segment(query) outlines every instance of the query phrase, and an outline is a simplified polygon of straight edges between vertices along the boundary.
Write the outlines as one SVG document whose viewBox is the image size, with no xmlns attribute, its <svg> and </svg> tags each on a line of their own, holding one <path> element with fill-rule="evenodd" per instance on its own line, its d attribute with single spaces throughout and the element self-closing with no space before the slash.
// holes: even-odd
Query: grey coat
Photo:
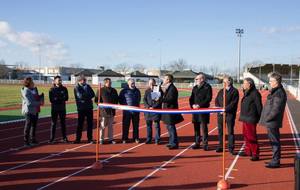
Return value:
<svg viewBox="0 0 300 190">
<path fill-rule="evenodd" d="M 272 89 L 270 93 L 267 97 L 267 99 L 264 107 L 263 108 L 261 116 L 259 123 L 264 126 L 268 128 L 282 128 L 282 124 L 284 113 L 285 108 L 287 100 L 287 96 L 285 91 L 282 85 L 279 86 L 279 87 Z"/>
<path fill-rule="evenodd" d="M 21 89 L 22 103 L 22 113 L 23 115 L 28 114 L 34 114 L 34 115 L 38 113 L 39 105 L 40 107 L 41 102 L 35 99 L 34 95 L 30 89 L 26 87 L 24 87 Z M 38 94 L 38 92 L 36 89 L 36 93 Z"/>
</svg>

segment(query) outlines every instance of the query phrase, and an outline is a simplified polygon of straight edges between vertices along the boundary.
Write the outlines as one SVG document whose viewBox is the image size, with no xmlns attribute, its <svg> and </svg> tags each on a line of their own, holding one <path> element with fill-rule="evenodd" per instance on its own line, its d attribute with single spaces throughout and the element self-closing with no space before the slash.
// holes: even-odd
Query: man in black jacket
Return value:
<svg viewBox="0 0 300 190">
<path fill-rule="evenodd" d="M 178 109 L 178 91 L 174 84 L 173 83 L 173 75 L 169 74 L 166 74 L 164 78 L 162 89 L 164 94 L 163 96 L 162 103 L 162 108 L 165 109 Z M 166 125 L 169 135 L 169 142 L 167 146 L 170 150 L 174 149 L 178 149 L 179 145 L 178 137 L 177 134 L 176 127 L 175 125 L 183 121 L 184 120 L 181 114 L 162 114 L 162 118 L 161 119 Z"/>
<path fill-rule="evenodd" d="M 223 82 L 225 86 L 226 92 L 225 108 L 226 116 L 226 124 L 228 132 L 228 148 L 230 153 L 234 155 L 235 141 L 234 130 L 236 114 L 239 100 L 239 93 L 237 89 L 233 87 L 233 81 L 232 77 L 227 76 L 223 78 Z M 216 152 L 222 152 L 223 150 L 223 114 L 218 114 L 218 132 L 219 145 L 217 149 L 216 148 Z M 216 98 L 215 101 L 215 106 L 219 107 L 223 107 L 223 97 L 224 89 L 221 89 L 218 93 Z"/>
<path fill-rule="evenodd" d="M 100 133 L 100 144 L 104 144 L 105 128 L 109 129 L 108 130 L 108 139 L 110 144 L 116 144 L 116 143 L 113 138 L 113 125 L 115 113 L 115 109 L 107 108 L 101 108 L 100 111 L 101 122 Z M 100 96 L 100 102 L 103 103 L 118 104 L 118 94 L 116 89 L 111 87 L 112 83 L 110 78 L 105 78 L 104 81 L 104 86 L 99 90 L 101 91 Z M 97 105 L 98 101 L 98 98 L 99 92 L 97 91 L 95 98 L 95 102 Z"/>
<path fill-rule="evenodd" d="M 253 79 L 249 78 L 245 78 L 243 83 L 243 87 L 244 95 L 241 101 L 241 109 L 240 116 L 239 120 L 242 121 L 243 127 L 243 134 L 245 142 L 245 147 L 244 152 L 239 155 L 247 156 L 251 156 L 251 161 L 258 161 L 259 159 L 259 147 L 256 129 L 257 124 L 259 121 L 262 109 L 262 105 L 261 96 L 259 92 L 256 88 Z"/>
<path fill-rule="evenodd" d="M 162 105 L 162 100 L 163 94 L 160 88 L 156 84 L 156 83 L 155 79 L 150 79 L 148 84 L 149 86 L 145 92 L 144 97 L 144 104 L 145 108 L 152 109 L 161 109 Z M 152 124 L 154 123 L 156 131 L 155 139 L 155 143 L 158 144 L 160 143 L 160 132 L 161 134 L 160 123 L 161 115 L 156 113 L 144 113 L 147 126 L 147 137 L 146 144 L 151 144 L 152 142 Z"/>
<path fill-rule="evenodd" d="M 280 133 L 279 129 L 282 128 L 283 117 L 287 100 L 287 96 L 285 91 L 281 83 L 282 78 L 280 74 L 274 72 L 274 73 L 269 74 L 269 83 L 271 88 L 270 93 L 267 97 L 267 99 L 264 107 L 262 113 L 259 123 L 267 128 L 268 134 L 269 139 L 271 143 L 273 154 L 272 160 L 265 166 L 268 168 L 276 168 L 280 167 L 281 152 Z"/>
<path fill-rule="evenodd" d="M 84 76 L 80 76 L 78 80 L 78 83 L 74 89 L 74 94 L 76 102 L 78 114 L 78 125 L 76 135 L 76 139 L 73 143 L 77 144 L 81 142 L 82 132 L 84 121 L 86 117 L 87 119 L 87 133 L 88 143 L 94 143 L 93 138 L 93 103 L 92 99 L 96 96 L 91 86 L 86 83 L 86 79 Z"/>
<path fill-rule="evenodd" d="M 50 89 L 49 93 L 49 97 L 51 104 L 51 133 L 49 143 L 53 143 L 55 138 L 56 126 L 57 121 L 58 117 L 60 118 L 61 130 L 62 134 L 63 142 L 68 142 L 68 140 L 66 134 L 66 126 L 65 122 L 66 118 L 66 101 L 68 101 L 68 92 L 67 88 L 62 85 L 62 81 L 60 76 L 56 76 L 54 79 L 54 84 L 52 88 Z"/>
<path fill-rule="evenodd" d="M 212 90 L 211 85 L 206 82 L 206 78 L 204 74 L 200 74 L 196 76 L 195 81 L 196 85 L 193 87 L 191 95 L 189 99 L 190 107 L 194 109 L 204 108 L 208 108 L 212 99 Z M 195 145 L 191 148 L 195 149 L 199 149 L 200 147 L 200 140 L 201 136 L 200 127 L 202 128 L 203 138 L 202 136 L 203 149 L 208 152 L 208 126 L 210 118 L 210 114 L 208 113 L 204 113 L 206 114 L 193 114 L 193 119 L 195 138 Z"/>
<path fill-rule="evenodd" d="M 136 143 L 140 143 L 139 136 L 139 128 L 140 114 L 139 112 L 127 111 L 123 111 L 122 133 L 122 140 L 125 145 L 128 141 L 128 138 L 130 123 L 132 120 L 133 128 L 133 139 Z M 128 85 L 123 89 L 121 91 L 119 95 L 119 103 L 122 105 L 134 106 L 139 107 L 141 98 L 141 94 L 139 89 L 135 87 L 135 80 L 131 78 L 129 78 L 127 82 Z"/>
</svg>

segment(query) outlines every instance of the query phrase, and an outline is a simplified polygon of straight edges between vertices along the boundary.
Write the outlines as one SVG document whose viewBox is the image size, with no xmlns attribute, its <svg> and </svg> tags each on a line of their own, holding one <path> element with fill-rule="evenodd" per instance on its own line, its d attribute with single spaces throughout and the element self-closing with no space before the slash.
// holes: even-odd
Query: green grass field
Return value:
<svg viewBox="0 0 300 190">
<path fill-rule="evenodd" d="M 20 88 L 21 90 L 22 86 L 20 85 L 0 85 L 0 92 L 1 96 L 0 103 L 0 108 L 7 108 L 17 106 L 19 106 L 21 102 Z M 0 111 L 0 122 L 4 121 L 8 121 L 18 119 L 23 119 L 23 117 L 21 113 L 21 109 L 14 109 L 12 110 Z M 49 104 L 49 99 L 48 94 L 50 87 L 50 85 L 41 85 L 39 86 L 38 87 L 39 93 L 44 93 L 45 95 L 45 104 Z M 41 109 L 40 116 L 46 116 L 50 115 L 51 111 L 51 110 L 50 106 L 43 106 Z M 68 86 L 69 96 L 69 101 L 71 102 L 75 102 L 73 90 L 74 86 Z M 75 103 L 69 103 L 71 104 L 67 104 L 67 113 L 74 112 L 76 112 L 76 107 Z M 189 96 L 191 92 L 185 91 L 180 91 L 179 94 L 180 97 L 185 96 Z M 97 88 L 93 86 L 93 88 L 96 93 Z M 144 94 L 144 90 L 141 90 L 142 95 Z M 121 90 L 117 88 L 118 92 Z"/>
</svg>

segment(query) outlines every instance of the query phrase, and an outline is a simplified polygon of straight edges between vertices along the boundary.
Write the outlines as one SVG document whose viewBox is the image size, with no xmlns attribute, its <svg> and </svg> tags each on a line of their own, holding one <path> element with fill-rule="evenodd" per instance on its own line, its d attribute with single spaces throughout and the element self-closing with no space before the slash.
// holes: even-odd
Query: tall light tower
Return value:
<svg viewBox="0 0 300 190">
<path fill-rule="evenodd" d="M 39 51 L 38 49 L 39 53 L 39 69 L 38 67 L 39 71 L 39 83 L 41 80 L 41 43 L 38 43 L 38 47 Z"/>
<path fill-rule="evenodd" d="M 237 80 L 239 84 L 240 81 L 240 73 L 241 57 L 241 39 L 242 35 L 244 32 L 244 30 L 240 28 L 238 28 L 237 30 L 236 28 L 236 32 L 238 39 L 238 67 Z"/>
<path fill-rule="evenodd" d="M 160 50 L 159 55 L 160 53 L 159 58 L 159 65 L 160 63 L 159 70 L 160 70 L 159 73 L 160 76 L 158 77 L 161 77 L 162 63 L 162 41 L 159 37 L 158 41 L 159 43 L 159 52 Z"/>
</svg>

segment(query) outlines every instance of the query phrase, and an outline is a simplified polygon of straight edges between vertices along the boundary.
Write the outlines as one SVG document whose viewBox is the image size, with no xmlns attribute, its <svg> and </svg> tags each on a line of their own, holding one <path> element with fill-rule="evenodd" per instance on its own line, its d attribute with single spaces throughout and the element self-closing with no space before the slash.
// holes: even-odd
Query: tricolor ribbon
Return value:
<svg viewBox="0 0 300 190">
<path fill-rule="evenodd" d="M 152 113 L 163 114 L 192 114 L 211 113 L 219 113 L 224 112 L 224 109 L 219 107 L 208 108 L 190 109 L 151 109 L 143 108 L 132 106 L 123 105 L 115 104 L 103 103 L 98 104 L 99 109 L 100 108 L 110 108 L 114 109 L 121 110 L 136 112 Z"/>
</svg>

